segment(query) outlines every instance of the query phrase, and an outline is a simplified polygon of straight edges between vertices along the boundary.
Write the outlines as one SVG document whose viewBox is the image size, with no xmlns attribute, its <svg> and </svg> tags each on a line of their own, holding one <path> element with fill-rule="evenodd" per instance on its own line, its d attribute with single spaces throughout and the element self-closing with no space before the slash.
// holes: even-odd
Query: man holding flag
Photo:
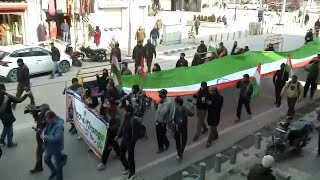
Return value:
<svg viewBox="0 0 320 180">
<path fill-rule="evenodd" d="M 243 105 L 245 105 L 245 107 L 249 116 L 249 119 L 251 119 L 251 112 L 250 103 L 251 97 L 253 94 L 253 86 L 251 82 L 250 84 L 249 76 L 248 74 L 244 74 L 243 77 L 243 79 L 237 83 L 237 88 L 241 89 L 240 90 L 240 93 L 238 102 L 237 111 L 237 118 L 235 121 L 235 122 L 239 122 L 241 119 L 241 113 Z"/>
<path fill-rule="evenodd" d="M 279 70 L 277 70 L 273 77 L 273 82 L 275 89 L 275 96 L 276 100 L 274 104 L 278 107 L 282 106 L 281 105 L 281 91 L 286 82 L 287 80 L 288 82 L 289 74 L 286 70 L 286 65 L 283 63 L 282 63 Z"/>
</svg>

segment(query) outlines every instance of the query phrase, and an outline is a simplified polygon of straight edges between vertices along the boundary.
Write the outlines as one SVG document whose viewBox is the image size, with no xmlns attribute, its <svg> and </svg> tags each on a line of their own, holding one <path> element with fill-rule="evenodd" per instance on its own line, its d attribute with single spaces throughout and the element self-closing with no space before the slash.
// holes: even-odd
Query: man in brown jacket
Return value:
<svg viewBox="0 0 320 180">
<path fill-rule="evenodd" d="M 141 41 L 143 46 L 143 42 L 146 37 L 145 30 L 142 26 L 140 26 L 136 33 L 135 40 L 137 40 L 137 45 L 139 41 Z"/>
</svg>

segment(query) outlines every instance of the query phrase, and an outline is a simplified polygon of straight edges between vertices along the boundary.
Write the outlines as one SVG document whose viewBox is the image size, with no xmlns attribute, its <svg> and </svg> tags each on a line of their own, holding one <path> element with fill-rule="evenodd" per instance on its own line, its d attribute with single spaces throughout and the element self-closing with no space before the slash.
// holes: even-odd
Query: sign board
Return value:
<svg viewBox="0 0 320 180">
<path fill-rule="evenodd" d="M 175 24 L 173 25 L 163 25 L 163 44 L 167 44 L 165 45 L 172 44 L 177 44 L 181 43 L 182 29 L 182 25 L 180 24 Z"/>
<path fill-rule="evenodd" d="M 107 137 L 107 132 L 109 124 L 102 119 L 99 115 L 85 105 L 80 96 L 74 92 L 68 90 L 66 93 L 67 102 L 66 111 L 67 120 L 70 121 L 73 119 L 74 124 L 79 134 L 90 148 L 91 148 L 96 155 L 101 158 L 104 148 Z M 73 116 L 72 113 L 70 113 L 73 112 Z"/>
</svg>

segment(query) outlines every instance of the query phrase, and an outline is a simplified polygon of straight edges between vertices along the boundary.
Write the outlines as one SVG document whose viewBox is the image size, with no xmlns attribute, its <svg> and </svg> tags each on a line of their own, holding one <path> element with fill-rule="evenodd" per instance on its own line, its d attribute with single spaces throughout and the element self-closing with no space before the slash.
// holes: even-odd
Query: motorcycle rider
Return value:
<svg viewBox="0 0 320 180">
<path fill-rule="evenodd" d="M 305 36 L 305 44 L 307 44 L 309 42 L 313 41 L 313 30 L 311 29 L 309 29 Z"/>
<path fill-rule="evenodd" d="M 303 97 L 303 91 L 304 91 L 303 87 L 299 81 L 296 75 L 293 75 L 291 81 L 287 82 L 283 88 L 281 92 L 281 96 L 283 96 L 285 93 L 287 96 L 288 110 L 287 114 L 287 118 L 288 120 L 292 120 L 295 112 L 295 107 L 296 103 L 300 101 Z"/>
</svg>

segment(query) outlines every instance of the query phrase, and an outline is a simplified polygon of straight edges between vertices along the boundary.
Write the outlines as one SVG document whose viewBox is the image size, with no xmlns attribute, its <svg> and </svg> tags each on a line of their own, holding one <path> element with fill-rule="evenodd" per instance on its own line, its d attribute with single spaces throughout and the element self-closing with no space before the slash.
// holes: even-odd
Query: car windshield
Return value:
<svg viewBox="0 0 320 180">
<path fill-rule="evenodd" d="M 1 51 L 0 52 L 0 61 L 4 59 L 9 53 Z"/>
</svg>

